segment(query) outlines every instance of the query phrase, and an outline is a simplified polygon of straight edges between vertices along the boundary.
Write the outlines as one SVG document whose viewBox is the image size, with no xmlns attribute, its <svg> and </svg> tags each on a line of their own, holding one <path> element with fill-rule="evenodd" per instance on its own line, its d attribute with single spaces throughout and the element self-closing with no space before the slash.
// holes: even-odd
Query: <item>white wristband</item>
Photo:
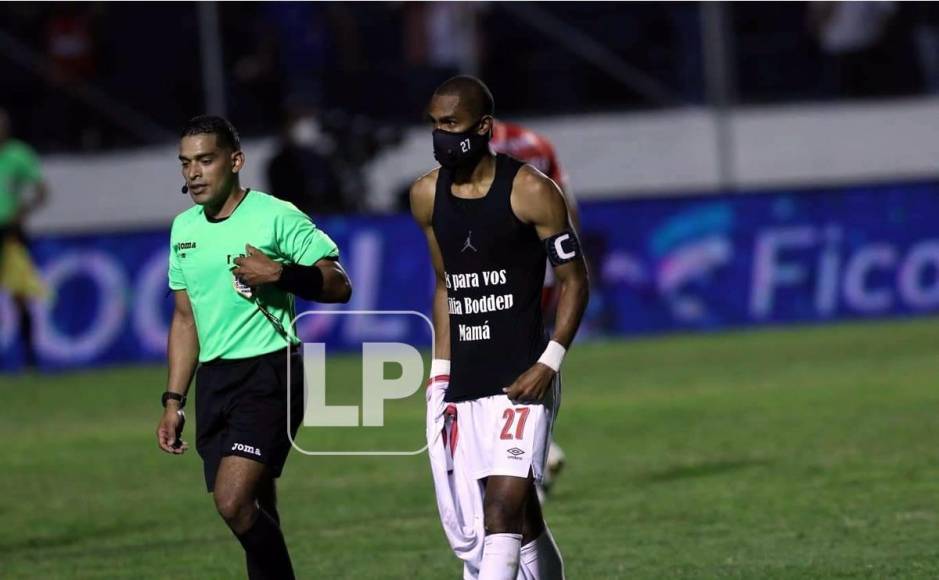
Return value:
<svg viewBox="0 0 939 580">
<path fill-rule="evenodd" d="M 450 372 L 450 360 L 442 359 L 433 359 L 430 369 L 430 379 L 432 380 L 436 377 L 443 375 L 449 376 Z"/>
<path fill-rule="evenodd" d="M 543 364 L 558 372 L 566 352 L 566 348 L 559 343 L 552 340 L 548 344 L 544 352 L 539 359 L 538 362 Z"/>
</svg>

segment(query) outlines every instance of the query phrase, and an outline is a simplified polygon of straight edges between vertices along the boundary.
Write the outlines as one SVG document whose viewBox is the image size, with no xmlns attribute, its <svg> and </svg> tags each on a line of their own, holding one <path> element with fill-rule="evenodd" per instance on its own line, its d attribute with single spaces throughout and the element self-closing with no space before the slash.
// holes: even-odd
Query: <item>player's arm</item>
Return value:
<svg viewBox="0 0 939 580">
<path fill-rule="evenodd" d="M 432 228 L 432 221 L 435 186 L 434 171 L 415 181 L 410 190 L 410 204 L 413 217 L 426 236 L 428 247 L 435 276 L 435 287 L 432 306 L 432 320 L 435 334 L 434 359 L 450 361 L 450 343 L 449 312 L 447 300 L 447 293 L 442 254 Z"/>
<path fill-rule="evenodd" d="M 21 161 L 19 180 L 32 186 L 31 196 L 22 200 L 14 220 L 20 223 L 31 214 L 46 204 L 48 196 L 48 187 L 43 177 L 39 158 L 32 149 L 28 149 Z"/>
<path fill-rule="evenodd" d="M 568 208 L 556 183 L 534 170 L 526 167 L 519 171 L 513 186 L 512 209 L 521 221 L 532 224 L 545 246 L 560 288 L 560 294 L 554 333 L 545 352 L 536 364 L 505 390 L 510 399 L 520 401 L 541 400 L 575 335 L 586 307 L 589 296 L 589 285 L 584 257 L 569 217 Z"/>
<path fill-rule="evenodd" d="M 581 232 L 581 228 L 579 210 L 576 200 L 570 188 L 569 182 L 565 171 L 558 160 L 555 149 L 551 143 L 546 139 L 543 141 L 548 161 L 548 168 L 546 173 L 558 186 L 566 204 L 574 230 L 579 236 Z"/>
<path fill-rule="evenodd" d="M 258 287 L 265 284 L 272 284 L 285 291 L 304 299 L 324 303 L 347 303 L 351 297 L 352 288 L 350 279 L 338 259 L 332 258 L 322 258 L 308 266 L 293 263 L 285 264 L 272 260 L 260 250 L 247 243 L 245 247 L 246 256 L 234 259 L 237 267 L 233 270 L 234 275 L 250 287 Z"/>
<path fill-rule="evenodd" d="M 435 286 L 432 307 L 432 320 L 435 335 L 434 354 L 434 359 L 443 360 L 450 360 L 450 336 L 449 313 L 447 294 L 442 258 L 439 246 L 431 227 L 426 227 L 425 231 L 431 256 L 431 259 L 435 274 Z"/>
<path fill-rule="evenodd" d="M 34 183 L 32 197 L 22 203 L 18 211 L 17 220 L 21 221 L 46 204 L 48 197 L 48 187 L 45 181 L 41 179 Z"/>
<path fill-rule="evenodd" d="M 576 200 L 568 187 L 558 183 L 559 188 L 566 204 L 572 225 L 574 230 L 579 236 L 581 232 L 581 228 L 579 210 Z"/>
<path fill-rule="evenodd" d="M 168 336 L 167 350 L 168 368 L 167 391 L 185 398 L 197 364 L 200 347 L 191 303 L 186 290 L 175 290 L 174 295 L 174 308 Z M 165 410 L 157 429 L 158 444 L 161 449 L 171 454 L 181 454 L 189 447 L 185 444 L 176 444 L 177 428 L 180 418 L 177 412 L 180 408 L 180 401 L 167 398 Z"/>
</svg>

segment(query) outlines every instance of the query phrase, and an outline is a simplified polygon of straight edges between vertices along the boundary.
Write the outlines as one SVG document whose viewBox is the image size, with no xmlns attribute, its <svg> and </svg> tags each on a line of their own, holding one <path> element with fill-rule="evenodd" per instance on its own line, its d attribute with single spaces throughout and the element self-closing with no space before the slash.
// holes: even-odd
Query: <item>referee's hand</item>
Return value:
<svg viewBox="0 0 939 580">
<path fill-rule="evenodd" d="M 233 269 L 233 274 L 244 284 L 252 288 L 256 288 L 262 285 L 277 282 L 283 269 L 282 265 L 266 256 L 262 251 L 246 243 L 245 250 L 245 256 L 233 260 L 237 267 Z"/>
<path fill-rule="evenodd" d="M 188 443 L 181 440 L 177 442 L 180 424 L 183 419 L 177 412 L 175 405 L 168 405 L 158 425 L 156 433 L 159 447 L 164 451 L 171 454 L 182 454 L 189 448 Z"/>
</svg>

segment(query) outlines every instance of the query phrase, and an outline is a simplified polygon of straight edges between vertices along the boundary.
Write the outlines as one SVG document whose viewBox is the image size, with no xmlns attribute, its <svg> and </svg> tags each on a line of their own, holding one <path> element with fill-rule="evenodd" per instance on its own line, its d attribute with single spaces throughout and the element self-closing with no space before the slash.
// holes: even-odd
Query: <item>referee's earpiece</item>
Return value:
<svg viewBox="0 0 939 580">
<path fill-rule="evenodd" d="M 181 189 L 181 193 L 183 194 L 187 194 L 189 190 L 188 186 L 184 184 Z"/>
</svg>

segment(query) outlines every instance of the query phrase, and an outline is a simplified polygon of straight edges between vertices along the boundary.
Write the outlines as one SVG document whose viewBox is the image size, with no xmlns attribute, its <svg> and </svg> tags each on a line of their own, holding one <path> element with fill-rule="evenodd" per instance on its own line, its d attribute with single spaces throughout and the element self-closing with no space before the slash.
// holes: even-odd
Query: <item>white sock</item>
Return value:
<svg viewBox="0 0 939 580">
<path fill-rule="evenodd" d="M 515 580 L 518 574 L 521 543 L 521 534 L 501 533 L 486 535 L 478 580 Z"/>
<path fill-rule="evenodd" d="M 545 527 L 543 533 L 536 539 L 521 547 L 519 573 L 516 580 L 564 580 L 564 570 L 563 561 L 549 528 Z"/>
</svg>

